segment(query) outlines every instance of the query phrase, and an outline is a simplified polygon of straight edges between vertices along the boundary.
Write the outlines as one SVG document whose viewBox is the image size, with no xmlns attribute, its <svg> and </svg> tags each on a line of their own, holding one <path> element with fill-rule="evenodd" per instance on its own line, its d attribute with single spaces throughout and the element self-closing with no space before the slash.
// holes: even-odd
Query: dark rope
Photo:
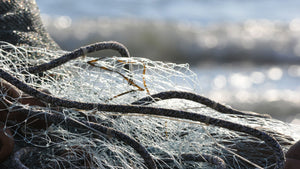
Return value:
<svg viewBox="0 0 300 169">
<path fill-rule="evenodd" d="M 125 113 L 133 113 L 150 115 L 154 115 L 170 117 L 185 119 L 189 120 L 202 122 L 208 124 L 225 128 L 231 130 L 246 133 L 262 140 L 273 149 L 274 153 L 276 157 L 276 168 L 283 168 L 285 159 L 283 151 L 279 143 L 271 136 L 264 132 L 254 128 L 239 124 L 207 116 L 195 113 L 183 111 L 169 109 L 149 107 L 144 106 L 126 105 L 96 104 L 98 103 L 87 103 L 62 99 L 46 94 L 35 89 L 27 85 L 3 70 L 4 69 L 0 69 L 0 77 L 4 79 L 18 88 L 24 92 L 53 105 L 54 106 L 60 106 L 68 108 L 75 108 L 87 110 L 91 110 L 96 109 L 99 111 L 103 111 Z"/>
<path fill-rule="evenodd" d="M 81 56 L 85 56 L 86 54 L 102 50 L 108 49 L 112 49 L 118 51 L 122 57 L 130 57 L 129 51 L 127 49 L 124 45 L 118 42 L 112 41 L 108 41 L 106 42 L 100 42 L 93 44 L 88 45 L 77 49 L 62 56 L 47 63 L 42 64 L 37 66 L 29 67 L 28 69 L 24 70 L 23 71 L 31 73 L 38 73 L 46 71 L 61 65 L 69 61 L 77 58 Z"/>
<path fill-rule="evenodd" d="M 144 146 L 143 146 L 134 139 L 120 131 L 116 130 L 112 128 L 106 127 L 102 125 L 96 123 L 84 121 L 79 121 L 74 119 L 70 117 L 67 117 L 62 114 L 55 114 L 46 112 L 29 110 L 20 106 L 16 106 L 10 109 L 11 112 L 18 111 L 16 112 L 21 112 L 29 116 L 33 116 L 40 119 L 50 122 L 50 123 L 59 124 L 63 123 L 69 126 L 76 127 L 83 127 L 93 131 L 94 132 L 107 135 L 109 137 L 113 137 L 119 140 L 124 142 L 130 146 L 139 153 L 144 160 L 145 161 L 145 165 L 150 169 L 156 169 L 156 165 L 153 159 Z"/>
<path fill-rule="evenodd" d="M 52 104 L 52 105 L 89 110 L 94 109 L 101 111 L 128 113 L 150 114 L 155 115 L 179 118 L 202 122 L 236 131 L 247 133 L 263 140 L 272 148 L 276 156 L 276 168 L 283 168 L 284 160 L 284 156 L 281 148 L 277 141 L 266 133 L 262 131 L 246 126 L 190 112 L 150 107 L 140 106 L 110 105 L 106 104 L 86 103 L 60 99 L 38 91 L 15 78 L 0 68 L 0 76 L 21 90 L 35 97 Z M 44 28 L 39 17 L 39 12 L 34 0 L 12 0 L 8 1 L 0 1 L 0 40 L 7 41 L 17 46 L 26 44 L 30 46 L 42 47 L 54 50 L 59 49 L 58 45 L 54 42 Z M 135 149 L 143 158 L 148 168 L 156 168 L 152 158 L 145 148 L 136 141 L 122 132 L 94 123 L 83 121 L 78 121 L 60 114 L 46 113 L 41 114 L 37 111 L 31 111 L 20 107 L 16 111 L 23 111 L 26 113 L 36 114 L 39 118 L 51 121 L 56 124 L 61 121 L 68 125 L 88 128 L 96 132 L 100 132 L 118 139 L 123 141 Z M 116 50 L 124 57 L 130 57 L 129 53 L 125 46 L 116 42 L 108 41 L 110 42 L 102 42 L 82 47 L 64 55 L 48 63 L 26 69 L 21 70 L 21 72 L 30 73 L 36 73 L 43 72 L 63 64 L 71 60 L 92 52 L 105 49 L 112 49 Z M 185 97 L 191 100 L 195 99 L 198 102 L 204 104 L 221 112 L 225 113 L 244 114 L 239 111 L 235 112 L 234 110 L 219 104 L 210 100 L 206 100 L 200 97 L 191 95 L 186 96 L 182 95 L 177 97 L 181 98 Z M 29 169 L 23 164 L 20 159 L 34 148 L 22 148 L 14 154 L 13 160 L 16 169 Z M 194 154 L 182 154 L 181 157 L 184 160 L 204 160 Z M 163 94 L 157 94 L 157 98 L 164 99 L 172 98 L 174 94 L 168 93 Z M 13 110 L 19 107 L 12 107 Z"/>
<path fill-rule="evenodd" d="M 262 117 L 266 118 L 270 118 L 270 115 L 266 114 L 260 114 L 252 112 L 240 111 L 221 104 L 203 96 L 194 93 L 179 91 L 168 91 L 166 92 L 160 92 L 160 93 L 148 96 L 141 99 L 132 103 L 134 105 L 148 105 L 155 102 L 162 100 L 172 99 L 175 98 L 184 99 L 192 101 L 203 104 L 219 112 L 227 114 L 243 115 L 248 116 Z"/>
<path fill-rule="evenodd" d="M 14 155 L 12 159 L 13 165 L 15 169 L 30 169 L 22 163 L 21 158 L 27 154 L 28 153 L 34 151 L 35 148 L 29 147 L 24 147 L 26 148 L 21 148 L 21 149 L 14 153 Z"/>
</svg>

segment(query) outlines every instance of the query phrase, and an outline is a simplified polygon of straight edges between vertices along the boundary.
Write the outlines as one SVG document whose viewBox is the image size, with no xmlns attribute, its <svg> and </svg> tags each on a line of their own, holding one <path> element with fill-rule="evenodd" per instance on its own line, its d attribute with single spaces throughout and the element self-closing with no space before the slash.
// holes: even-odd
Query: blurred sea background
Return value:
<svg viewBox="0 0 300 169">
<path fill-rule="evenodd" d="M 81 46 L 99 41 L 113 40 L 118 41 L 127 46 L 132 56 L 177 63 L 189 63 L 192 70 L 197 74 L 199 81 L 197 92 L 208 97 L 227 104 L 239 109 L 271 114 L 275 118 L 294 124 L 300 125 L 300 0 L 253 0 L 249 1 L 233 0 L 220 1 L 216 0 L 113 0 L 106 1 L 102 0 L 54 0 L 50 1 L 36 0 L 41 12 L 43 21 L 54 40 L 65 50 L 72 50 Z"/>
</svg>

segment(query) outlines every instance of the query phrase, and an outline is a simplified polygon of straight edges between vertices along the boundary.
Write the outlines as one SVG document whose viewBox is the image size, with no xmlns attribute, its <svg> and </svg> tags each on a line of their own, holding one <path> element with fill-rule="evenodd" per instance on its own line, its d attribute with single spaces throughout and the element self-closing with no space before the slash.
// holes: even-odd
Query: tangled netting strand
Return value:
<svg viewBox="0 0 300 169">
<path fill-rule="evenodd" d="M 281 134 L 289 130 L 289 126 L 266 115 L 236 110 L 194 93 L 201 83 L 197 81 L 196 75 L 190 70 L 187 64 L 181 65 L 150 60 L 145 58 L 131 58 L 128 51 L 122 44 L 115 42 L 102 42 L 82 47 L 72 52 L 58 51 L 48 51 L 44 49 L 30 47 L 20 48 L 2 41 L 0 51 L 0 60 L 1 64 L 0 77 L 24 92 L 47 103 L 46 107 L 23 105 L 18 102 L 18 98 L 6 99 L 7 93 L 2 91 L 2 100 L 12 103 L 6 109 L 9 113 L 20 112 L 28 117 L 20 122 L 3 121 L 6 128 L 13 130 L 13 136 L 19 149 L 11 159 L 16 168 L 283 168 L 284 162 L 284 152 L 294 141 L 287 133 Z M 112 49 L 118 51 L 122 57 L 102 57 L 96 58 L 84 57 L 89 53 L 104 49 Z M 32 118 L 43 120 L 46 128 L 37 130 L 29 125 Z M 50 92 L 41 92 L 45 88 Z"/>
</svg>

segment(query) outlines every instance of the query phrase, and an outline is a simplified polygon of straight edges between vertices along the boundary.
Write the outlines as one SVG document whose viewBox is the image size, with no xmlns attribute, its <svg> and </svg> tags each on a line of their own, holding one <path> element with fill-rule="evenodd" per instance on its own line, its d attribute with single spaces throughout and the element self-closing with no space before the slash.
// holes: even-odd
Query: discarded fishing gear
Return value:
<svg viewBox="0 0 300 169">
<path fill-rule="evenodd" d="M 132 105 L 126 105 L 95 103 L 88 103 L 58 98 L 51 94 L 40 91 L 26 84 L 3 69 L 0 68 L 0 77 L 25 93 L 48 104 L 52 107 L 68 108 L 84 110 L 92 110 L 102 112 L 116 113 L 125 114 L 134 114 L 153 115 L 163 117 L 168 117 L 193 121 L 228 129 L 234 131 L 241 132 L 255 137 L 265 142 L 272 150 L 275 155 L 276 168 L 283 168 L 285 159 L 283 150 L 277 140 L 266 132 L 253 127 L 224 120 L 197 113 L 186 111 L 162 108 L 146 106 L 148 104 L 167 99 L 176 98 L 191 100 L 205 105 L 219 112 L 235 116 L 238 115 L 268 119 L 269 116 L 239 111 L 228 107 L 204 97 L 190 92 L 174 91 L 163 92 L 148 96 L 132 103 Z M 18 112 L 30 117 L 34 117 L 47 123 L 58 125 L 63 124 L 70 127 L 74 127 L 83 128 L 99 135 L 104 135 L 108 138 L 115 138 L 125 143 L 134 149 L 144 160 L 144 165 L 148 168 L 157 168 L 157 161 L 169 162 L 173 160 L 154 158 L 148 151 L 139 141 L 118 130 L 95 123 L 84 120 L 77 120 L 64 114 L 63 112 L 53 110 L 52 112 L 40 110 L 29 109 L 23 106 L 14 106 L 8 107 L 9 113 Z M 105 49 L 112 49 L 116 50 L 124 57 L 130 57 L 129 53 L 125 46 L 115 42 L 110 41 L 108 42 L 102 42 L 86 46 L 65 54 L 62 56 L 47 63 L 31 67 L 27 67 L 16 70 L 22 74 L 31 73 L 40 73 L 62 65 L 87 53 Z M 177 157 L 183 161 L 207 161 L 216 164 L 221 168 L 226 168 L 225 161 L 220 157 L 192 153 L 188 154 L 183 154 Z M 21 166 L 19 158 L 32 149 L 22 149 L 14 158 L 17 164 Z M 198 160 L 200 155 L 203 160 Z M 263 167 L 253 164 L 257 167 Z"/>
<path fill-rule="evenodd" d="M 1 142 L 6 144 L 0 147 L 0 157 L 4 160 L 8 157 L 5 148 L 15 147 L 14 156 L 4 162 L 11 160 L 15 168 L 83 168 L 146 168 L 199 168 L 207 163 L 214 164 L 212 168 L 241 167 L 259 168 L 266 167 L 282 168 L 284 163 L 283 149 L 293 144 L 293 139 L 274 130 L 275 126 L 280 126 L 280 122 L 263 115 L 235 110 L 194 93 L 178 91 L 176 84 L 166 82 L 172 73 L 177 74 L 185 80 L 186 75 L 175 70 L 176 66 L 159 62 L 155 62 L 145 59 L 141 61 L 137 58 L 123 62 L 118 59 L 107 60 L 112 64 L 99 67 L 104 71 L 96 70 L 96 63 L 103 60 L 98 58 L 91 61 L 86 61 L 87 65 L 69 65 L 66 70 L 53 72 L 49 69 L 61 65 L 60 70 L 72 60 L 91 52 L 108 48 L 116 50 L 124 57 L 130 57 L 129 53 L 124 45 L 114 42 L 102 42 L 80 48 L 72 52 L 59 51 L 60 47 L 55 43 L 45 29 L 41 21 L 38 8 L 34 0 L 10 0 L 0 2 L 0 40 L 11 43 L 0 44 L 1 77 L 17 88 L 15 94 L 20 89 L 27 94 L 12 97 L 7 90 L 1 91 L 1 123 Z M 87 68 L 94 71 L 88 73 L 92 78 L 102 80 L 104 85 L 111 85 L 111 88 L 126 88 L 125 92 L 114 93 L 108 88 L 93 90 L 89 88 L 94 98 L 99 91 L 99 98 L 96 103 L 87 103 L 54 97 L 56 95 L 65 95 L 56 90 L 74 86 L 73 93 L 74 99 L 94 100 L 87 89 L 85 97 L 76 95 L 87 78 L 79 80 L 78 76 L 64 83 L 64 77 L 77 75 L 86 76 L 79 73 Z M 220 116 L 216 113 L 207 109 L 198 108 L 194 110 L 176 110 L 175 106 L 183 101 L 171 103 L 172 109 L 159 108 L 155 106 L 172 98 L 191 100 L 222 112 Z M 48 85 L 46 81 L 56 87 L 52 91 L 56 94 L 35 90 Z M 154 82 L 150 83 L 162 72 L 170 73 Z M 141 71 L 134 74 L 132 67 L 141 67 Z M 145 71 L 154 72 L 147 80 Z M 137 78 L 138 74 L 142 74 L 142 82 Z M 154 90 L 154 85 L 159 86 L 161 90 Z M 114 71 L 123 78 L 113 76 Z M 114 102 L 116 104 L 104 104 L 99 101 L 106 103 Z M 131 147 L 138 153 L 132 153 L 132 149 L 127 147 Z M 151 117 L 138 117 L 143 114 Z M 122 97 L 129 100 L 121 102 Z M 119 72 L 116 68 L 121 68 L 123 72 Z M 147 94 L 140 97 L 142 91 Z M 237 118 L 233 123 L 231 117 Z M 48 60 L 40 60 L 49 56 Z M 150 91 L 158 94 L 150 95 Z M 166 86 L 161 87 L 156 82 Z M 129 84 L 122 84 L 124 80 Z M 100 73 L 105 75 L 100 78 Z M 237 120 L 246 123 L 241 124 Z"/>
</svg>

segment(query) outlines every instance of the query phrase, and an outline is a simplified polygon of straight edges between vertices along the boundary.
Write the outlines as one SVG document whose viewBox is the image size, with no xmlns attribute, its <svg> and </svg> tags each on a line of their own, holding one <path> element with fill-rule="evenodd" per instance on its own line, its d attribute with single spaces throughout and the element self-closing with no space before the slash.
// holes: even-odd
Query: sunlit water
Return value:
<svg viewBox="0 0 300 169">
<path fill-rule="evenodd" d="M 37 0 L 38 4 L 41 10 L 43 20 L 52 36 L 64 49 L 71 50 L 85 44 L 106 40 L 118 40 L 128 47 L 132 55 L 150 58 L 154 60 L 160 60 L 178 63 L 189 63 L 199 79 L 198 92 L 216 100 L 241 109 L 272 114 L 272 116 L 292 123 L 299 124 L 300 114 L 300 12 L 300 1 L 293 0 L 283 1 L 244 1 L 232 0 L 228 1 L 164 0 L 148 0 L 142 1 L 134 0 L 118 1 L 120 0 L 106 1 L 91 0 L 87 1 L 44 1 Z"/>
<path fill-rule="evenodd" d="M 52 0 L 52 1 L 36 0 L 42 12 L 54 16 L 68 16 L 73 19 L 84 18 L 90 17 L 91 18 L 96 18 L 106 16 L 113 18 L 135 18 L 157 20 L 171 20 L 177 22 L 191 22 L 205 24 L 224 22 L 241 22 L 250 19 L 261 19 L 285 21 L 289 22 L 296 17 L 300 15 L 299 7 L 300 5 L 300 1 L 294 0 L 287 0 L 283 1 L 279 0 L 263 0 L 265 1 L 257 0 L 246 1 L 234 0 L 227 0 L 223 1 L 215 0 L 147 0 L 139 1 L 141 0 L 77 0 L 76 2 L 72 0 Z"/>
<path fill-rule="evenodd" d="M 299 114 L 300 102 L 300 83 L 299 85 L 300 78 L 299 73 L 300 67 L 297 65 L 273 66 L 275 65 L 268 66 L 238 65 L 215 65 L 210 68 L 210 66 L 200 66 L 194 69 L 198 76 L 199 80 L 199 90 L 209 97 L 224 103 L 228 103 L 228 104 L 241 109 L 272 114 L 272 116 L 286 121 L 291 121 L 295 118 L 300 118 Z"/>
</svg>

